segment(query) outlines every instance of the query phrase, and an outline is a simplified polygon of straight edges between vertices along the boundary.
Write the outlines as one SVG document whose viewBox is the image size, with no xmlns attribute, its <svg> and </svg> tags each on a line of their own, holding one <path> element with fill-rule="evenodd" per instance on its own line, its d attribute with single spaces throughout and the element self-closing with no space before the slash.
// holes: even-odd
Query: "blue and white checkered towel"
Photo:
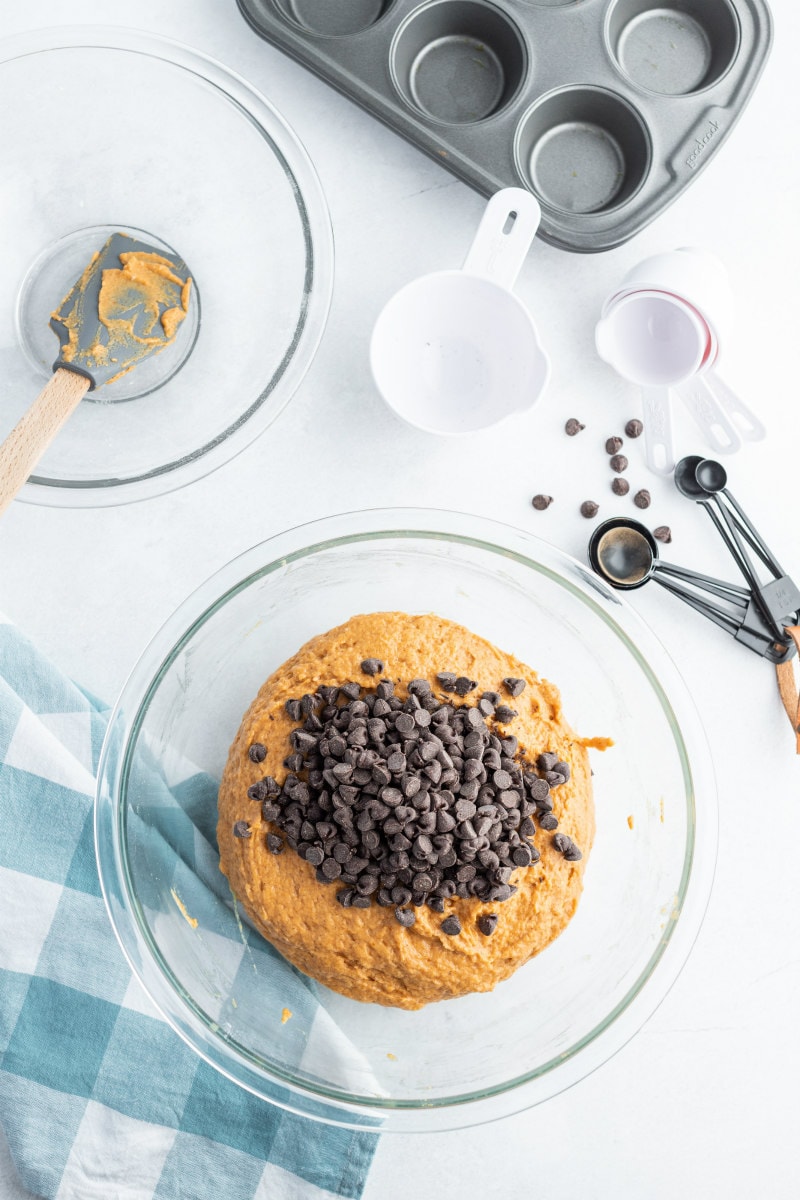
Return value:
<svg viewBox="0 0 800 1200">
<path fill-rule="evenodd" d="M 184 1045 L 154 1009 L 125 962 L 107 918 L 96 872 L 93 837 L 94 778 L 108 713 L 98 702 L 65 677 L 0 616 L 0 1120 L 22 1182 L 34 1195 L 61 1200 L 271 1200 L 361 1197 L 377 1137 L 316 1124 L 264 1103 L 222 1077 Z"/>
</svg>

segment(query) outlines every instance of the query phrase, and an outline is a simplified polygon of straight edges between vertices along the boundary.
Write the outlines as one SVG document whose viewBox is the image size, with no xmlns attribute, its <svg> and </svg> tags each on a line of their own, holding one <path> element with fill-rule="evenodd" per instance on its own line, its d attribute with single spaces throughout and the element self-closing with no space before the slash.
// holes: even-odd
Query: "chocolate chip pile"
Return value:
<svg viewBox="0 0 800 1200">
<path fill-rule="evenodd" d="M 483 691 L 475 703 L 456 703 L 477 689 L 477 682 L 445 670 L 436 676 L 441 691 L 437 697 L 426 679 L 411 680 L 405 701 L 395 695 L 395 683 L 383 677 L 372 690 L 353 683 L 318 688 L 318 692 L 285 702 L 288 715 L 299 724 L 290 735 L 292 752 L 284 761 L 289 772 L 282 785 L 268 775 L 248 788 L 248 797 L 262 804 L 262 816 L 285 834 L 285 844 L 315 867 L 318 882 L 338 884 L 337 899 L 344 907 L 369 908 L 372 902 L 395 909 L 395 917 L 404 928 L 415 924 L 414 908 L 424 905 L 441 914 L 453 896 L 493 903 L 507 900 L 518 890 L 510 881 L 514 869 L 538 862 L 541 853 L 532 843 L 537 828 L 553 831 L 558 827 L 550 791 L 570 779 L 570 766 L 551 751 L 539 755 L 534 768 L 520 751 L 517 737 L 501 729 L 518 715 L 496 692 Z M 558 833 L 553 843 L 569 862 L 581 859 L 581 852 L 568 836 Z M 483 914 L 476 921 L 481 934 L 491 936 L 497 925 L 497 914 Z M 502 685 L 510 700 L 522 694 L 526 681 L 507 677 Z M 440 924 L 444 933 L 455 936 L 462 931 L 458 917 L 450 914 Z M 360 664 L 366 675 L 381 676 L 385 665 L 375 658 Z M 284 851 L 284 836 L 267 833 L 267 849 L 276 854 Z M 267 748 L 256 742 L 248 748 L 251 762 L 264 762 Z M 250 837 L 248 822 L 237 821 L 233 831 L 236 837 Z"/>
</svg>

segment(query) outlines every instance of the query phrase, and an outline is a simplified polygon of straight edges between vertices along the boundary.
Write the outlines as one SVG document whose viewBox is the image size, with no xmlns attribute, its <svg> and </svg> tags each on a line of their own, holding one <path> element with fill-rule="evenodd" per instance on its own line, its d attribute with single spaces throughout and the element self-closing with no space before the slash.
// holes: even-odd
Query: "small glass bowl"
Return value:
<svg viewBox="0 0 800 1200">
<path fill-rule="evenodd" d="M 3 164 L 3 242 L 0 259 L 7 300 L 0 307 L 0 439 L 9 432 L 51 375 L 59 344 L 48 319 L 95 252 L 113 231 L 128 232 L 184 258 L 193 280 L 193 302 L 175 343 L 128 374 L 88 395 L 44 454 L 20 498 L 44 504 L 75 506 L 111 505 L 147 497 L 185 485 L 230 459 L 266 429 L 283 409 L 311 363 L 327 319 L 333 280 L 333 243 L 327 208 L 315 171 L 293 132 L 270 104 L 246 82 L 208 57 L 171 41 L 129 30 L 75 26 L 34 31 L 0 42 L 0 110 L 15 116 L 0 125 L 0 160 Z"/>
<path fill-rule="evenodd" d="M 411 1132 L 448 1129 L 511 1114 L 544 1100 L 582 1078 L 617 1051 L 652 1013 L 675 979 L 696 937 L 709 896 L 716 853 L 717 821 L 715 785 L 700 721 L 676 669 L 656 638 L 628 606 L 585 567 L 522 531 L 479 518 L 425 510 L 382 510 L 333 517 L 281 534 L 237 558 L 194 593 L 165 625 L 135 668 L 113 713 L 101 761 L 96 810 L 96 837 L 100 877 L 114 928 L 130 963 L 157 1007 L 191 1047 L 231 1079 L 267 1100 L 300 1113 L 346 1126 Z M 567 717 L 580 734 L 613 736 L 616 745 L 603 754 L 592 752 L 597 829 L 578 912 L 558 940 L 490 994 L 476 994 L 409 1012 L 354 1002 L 313 984 L 317 1005 L 295 1013 L 285 1030 L 256 970 L 245 970 L 199 912 L 182 913 L 171 892 L 173 881 L 153 847 L 155 834 L 186 819 L 213 832 L 216 819 L 213 789 L 202 813 L 179 787 L 157 799 L 142 780 L 155 769 L 166 778 L 177 763 L 190 764 L 218 780 L 242 715 L 264 679 L 309 638 L 362 611 L 436 612 L 461 623 L 519 657 L 560 687 Z"/>
</svg>

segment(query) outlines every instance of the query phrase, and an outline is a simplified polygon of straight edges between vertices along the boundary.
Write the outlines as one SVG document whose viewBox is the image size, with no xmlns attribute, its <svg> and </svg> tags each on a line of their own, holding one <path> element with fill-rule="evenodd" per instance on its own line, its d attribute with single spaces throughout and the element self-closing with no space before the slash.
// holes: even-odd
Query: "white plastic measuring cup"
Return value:
<svg viewBox="0 0 800 1200">
<path fill-rule="evenodd" d="M 516 412 L 528 411 L 539 398 L 549 380 L 550 367 L 528 310 L 512 289 L 539 225 L 540 209 L 535 197 L 523 189 L 509 188 L 497 192 L 489 201 L 462 269 L 441 271 L 425 275 L 406 285 L 389 300 L 377 319 L 371 339 L 370 360 L 375 383 L 388 405 L 403 419 L 421 430 L 442 435 L 464 434 L 488 428 Z"/>
<path fill-rule="evenodd" d="M 621 288 L 606 300 L 596 331 L 597 352 L 624 377 L 642 386 L 647 460 L 651 470 L 669 475 L 675 465 L 669 396 L 673 390 L 683 401 L 716 453 L 731 453 L 740 448 L 742 438 L 756 441 L 765 435 L 764 425 L 714 372 L 722 335 L 729 330 L 732 301 L 730 287 L 724 265 L 707 251 L 685 248 L 649 258 L 628 272 Z"/>
</svg>

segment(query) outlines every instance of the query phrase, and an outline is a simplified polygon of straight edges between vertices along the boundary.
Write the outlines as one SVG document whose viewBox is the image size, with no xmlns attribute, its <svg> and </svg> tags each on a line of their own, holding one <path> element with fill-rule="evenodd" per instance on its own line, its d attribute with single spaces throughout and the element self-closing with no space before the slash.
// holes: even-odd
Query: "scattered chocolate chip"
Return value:
<svg viewBox="0 0 800 1200">
<path fill-rule="evenodd" d="M 565 431 L 567 435 L 573 437 L 585 429 L 586 426 L 573 417 L 568 419 L 565 424 Z"/>
<path fill-rule="evenodd" d="M 485 936 L 491 936 L 494 932 L 498 923 L 498 916 L 495 914 L 483 914 L 477 918 L 477 926 L 480 932 Z"/>
<path fill-rule="evenodd" d="M 412 908 L 397 907 L 395 910 L 395 918 L 404 928 L 408 928 L 414 925 L 416 920 L 416 916 Z"/>
<path fill-rule="evenodd" d="M 532 500 L 532 505 L 535 510 L 540 511 L 546 510 L 553 502 L 553 497 L 545 494 L 536 494 Z"/>
<path fill-rule="evenodd" d="M 625 433 L 630 438 L 637 438 L 642 434 L 644 426 L 641 420 L 637 419 L 630 419 L 625 426 Z"/>
<path fill-rule="evenodd" d="M 449 936 L 455 936 L 461 933 L 462 929 L 460 922 L 457 916 L 451 915 L 444 920 L 441 924 L 442 931 Z"/>
<path fill-rule="evenodd" d="M 259 781 L 247 788 L 247 796 L 252 800 L 259 802 L 263 802 L 269 794 L 266 785 L 263 781 Z"/>
<path fill-rule="evenodd" d="M 255 742 L 249 747 L 248 755 L 251 762 L 260 763 L 265 760 L 267 752 L 266 748 L 262 743 Z"/>
<path fill-rule="evenodd" d="M 599 510 L 599 505 L 593 501 L 586 500 L 580 505 L 580 512 L 583 517 L 590 519 L 594 518 L 597 514 Z"/>
<path fill-rule="evenodd" d="M 609 460 L 611 468 L 615 473 L 620 473 L 625 471 L 629 465 L 627 457 L 621 454 L 615 454 Z"/>
<path fill-rule="evenodd" d="M 647 489 L 640 489 L 634 496 L 634 504 L 641 509 L 645 509 L 649 507 L 651 503 L 651 495 Z"/>
<path fill-rule="evenodd" d="M 238 838 L 246 839 L 251 837 L 251 829 L 249 823 L 244 820 L 238 820 L 233 825 L 233 835 Z"/>
<path fill-rule="evenodd" d="M 613 479 L 611 485 L 611 489 L 614 494 L 621 497 L 627 495 L 630 489 L 630 485 L 628 481 L 620 476 Z"/>
<path fill-rule="evenodd" d="M 384 665 L 382 661 L 376 658 L 369 658 L 361 661 L 361 671 L 370 676 L 374 676 L 383 673 L 384 669 Z"/>
<path fill-rule="evenodd" d="M 444 671 L 436 675 L 437 680 L 445 691 L 453 691 L 458 677 L 454 672 Z"/>
<path fill-rule="evenodd" d="M 670 526 L 658 526 L 653 532 L 653 535 L 657 540 L 667 544 L 672 542 L 672 536 Z"/>
<path fill-rule="evenodd" d="M 538 815 L 539 826 L 542 830 L 551 831 L 558 828 L 558 820 L 552 812 L 543 812 Z"/>
<path fill-rule="evenodd" d="M 284 848 L 284 841 L 280 836 L 268 832 L 266 840 L 269 852 L 276 855 L 282 852 Z"/>
<path fill-rule="evenodd" d="M 614 436 L 607 439 L 605 446 L 607 454 L 611 456 L 618 454 L 621 449 L 624 441 L 618 436 Z"/>
<path fill-rule="evenodd" d="M 524 690 L 526 686 L 526 680 L 512 677 L 503 678 L 503 686 L 512 698 L 517 698 Z"/>
<path fill-rule="evenodd" d="M 296 699 L 290 699 L 285 702 L 285 711 L 293 721 L 299 721 L 302 713 L 300 701 Z"/>
</svg>

